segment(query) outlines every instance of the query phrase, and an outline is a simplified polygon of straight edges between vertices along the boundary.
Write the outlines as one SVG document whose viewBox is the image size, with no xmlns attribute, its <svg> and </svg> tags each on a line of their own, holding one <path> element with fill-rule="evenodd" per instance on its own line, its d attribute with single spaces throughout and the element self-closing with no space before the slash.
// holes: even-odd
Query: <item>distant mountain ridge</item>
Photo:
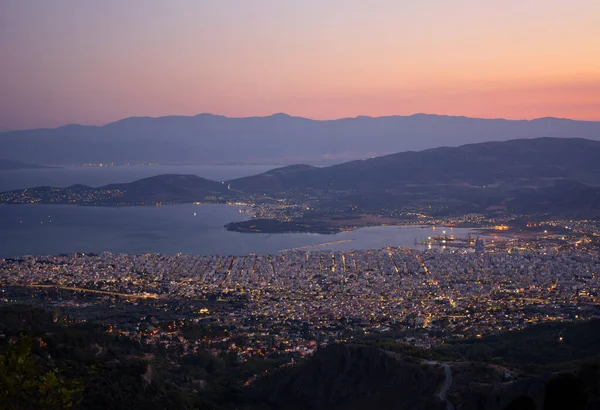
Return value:
<svg viewBox="0 0 600 410">
<path fill-rule="evenodd" d="M 441 147 L 417 152 L 409 151 L 363 160 L 357 160 L 322 168 L 297 166 L 282 168 L 288 172 L 273 170 L 263 174 L 228 181 L 233 188 L 247 192 L 275 192 L 283 190 L 322 189 L 372 191 L 380 191 L 398 189 L 411 189 L 415 187 L 449 185 L 466 188 L 484 188 L 488 186 L 517 188 L 531 186 L 538 187 L 552 185 L 555 180 L 572 180 L 593 185 L 600 185 L 600 142 L 577 138 L 539 138 L 469 144 L 458 147 Z"/>
<path fill-rule="evenodd" d="M 219 203 L 240 200 L 253 202 L 274 196 L 296 205 L 311 202 L 303 207 L 305 219 L 311 212 L 322 212 L 329 215 L 349 211 L 381 215 L 403 207 L 428 208 L 433 215 L 455 215 L 473 212 L 485 212 L 493 209 L 521 213 L 547 213 L 557 216 L 600 216 L 600 142 L 578 138 L 537 138 L 463 145 L 459 147 L 444 147 L 417 152 L 411 151 L 324 167 L 305 165 L 295 165 L 278 168 L 257 175 L 220 182 L 212 181 L 193 175 L 160 175 L 129 183 L 113 184 L 97 188 L 77 186 L 59 190 L 43 187 L 5 193 L 0 196 L 1 201 L 7 203 L 78 203 L 92 205 L 137 205 L 155 203 L 215 202 Z"/>
<path fill-rule="evenodd" d="M 301 196 L 308 194 L 326 197 L 330 208 L 342 208 L 357 207 L 370 213 L 407 205 L 439 207 L 446 214 L 460 214 L 483 211 L 495 208 L 522 213 L 550 213 L 554 215 L 583 216 L 600 216 L 600 151 L 600 142 L 577 138 L 539 138 L 469 144 L 458 147 L 443 147 L 416 152 L 410 151 L 364 160 L 358 160 L 321 168 L 302 168 L 297 166 L 285 172 L 270 171 L 263 174 L 241 178 L 227 182 L 231 189 L 250 194 L 273 194 L 284 193 Z"/>
<path fill-rule="evenodd" d="M 264 117 L 232 118 L 209 114 L 202 114 L 194 116 L 140 117 L 127 118 L 102 126 L 85 126 L 73 124 L 58 128 L 10 131 L 0 134 L 0 149 L 6 157 L 22 161 L 45 164 L 99 163 L 113 162 L 152 161 L 164 163 L 303 163 L 320 164 L 332 158 L 338 162 L 412 150 L 417 151 L 444 146 L 453 146 L 490 141 L 504 141 L 512 139 L 547 137 L 580 137 L 600 141 L 600 122 L 550 118 L 527 120 L 484 119 L 423 114 L 407 116 L 369 117 L 363 116 L 333 120 L 314 120 L 281 114 Z"/>
</svg>

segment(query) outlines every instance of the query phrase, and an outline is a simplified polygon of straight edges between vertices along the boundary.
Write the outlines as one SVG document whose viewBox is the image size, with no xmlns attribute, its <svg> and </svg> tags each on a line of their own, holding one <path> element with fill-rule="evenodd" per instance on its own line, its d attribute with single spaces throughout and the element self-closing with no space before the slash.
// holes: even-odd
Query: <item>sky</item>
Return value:
<svg viewBox="0 0 600 410">
<path fill-rule="evenodd" d="M 369 0 L 101 0 L 1 0 L 0 5 L 0 129 L 51 127 L 72 123 L 100 125 L 130 116 L 190 115 L 210 113 L 236 117 L 261 116 L 280 112 L 317 119 L 430 113 L 490 118 L 529 119 L 550 116 L 600 121 L 600 0 Z"/>
</svg>

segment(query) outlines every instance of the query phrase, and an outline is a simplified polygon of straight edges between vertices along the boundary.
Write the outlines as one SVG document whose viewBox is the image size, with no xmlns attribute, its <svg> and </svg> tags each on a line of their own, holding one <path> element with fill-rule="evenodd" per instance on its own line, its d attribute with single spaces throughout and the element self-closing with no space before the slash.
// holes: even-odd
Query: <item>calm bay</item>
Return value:
<svg viewBox="0 0 600 410">
<path fill-rule="evenodd" d="M 0 205 L 0 257 L 11 257 L 23 255 L 44 255 L 79 252 L 152 253 L 169 253 L 246 255 L 252 253 L 272 254 L 286 249 L 331 250 L 373 249 L 388 246 L 414 246 L 415 240 L 422 240 L 428 236 L 441 234 L 439 227 L 436 233 L 431 227 L 369 227 L 333 235 L 298 233 L 274 234 L 251 234 L 226 231 L 224 223 L 246 220 L 249 216 L 236 206 L 183 204 L 157 207 L 93 207 L 69 205 Z M 224 180 L 264 172 L 274 166 L 158 166 L 154 167 L 70 168 L 36 170 L 0 171 L 0 191 L 44 185 L 67 186 L 78 183 L 96 186 L 116 182 L 128 182 L 144 177 L 167 173 L 193 174 L 215 180 Z M 469 229 L 455 229 L 451 232 L 459 237 L 468 235 Z"/>
</svg>

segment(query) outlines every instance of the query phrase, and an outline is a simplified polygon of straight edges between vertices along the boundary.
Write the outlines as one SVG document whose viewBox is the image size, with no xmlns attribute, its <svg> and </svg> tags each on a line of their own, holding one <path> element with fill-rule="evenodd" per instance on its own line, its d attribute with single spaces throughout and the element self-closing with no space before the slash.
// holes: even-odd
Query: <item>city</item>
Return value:
<svg viewBox="0 0 600 410">
<path fill-rule="evenodd" d="M 470 249 L 436 248 L 429 250 L 390 247 L 382 249 L 345 252 L 291 250 L 274 255 L 227 256 L 90 254 L 37 257 L 31 256 L 0 260 L 3 303 L 32 302 L 73 310 L 71 317 L 87 321 L 86 312 L 99 308 L 114 309 L 117 305 L 147 307 L 151 311 L 162 311 L 160 317 L 170 326 L 157 328 L 155 323 L 142 323 L 134 313 L 129 321 L 111 322 L 109 313 L 104 319 L 111 332 L 119 332 L 145 343 L 180 344 L 184 352 L 192 352 L 195 346 L 219 346 L 213 352 L 218 355 L 222 349 L 237 351 L 239 361 L 255 355 L 310 354 L 319 346 L 376 333 L 397 335 L 398 341 L 420 347 L 443 345 L 445 339 L 470 338 L 519 329 L 539 322 L 584 319 L 600 316 L 597 300 L 600 293 L 600 252 L 571 248 L 493 249 L 477 253 Z M 193 324 L 209 325 L 228 331 L 226 338 L 221 331 L 199 339 L 187 339 L 176 330 Z"/>
</svg>

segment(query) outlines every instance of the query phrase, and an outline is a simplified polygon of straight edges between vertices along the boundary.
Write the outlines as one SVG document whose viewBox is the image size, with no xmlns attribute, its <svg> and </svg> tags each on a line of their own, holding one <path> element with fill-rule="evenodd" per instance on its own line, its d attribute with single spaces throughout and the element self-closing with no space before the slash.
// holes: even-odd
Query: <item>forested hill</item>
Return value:
<svg viewBox="0 0 600 410">
<path fill-rule="evenodd" d="M 456 408 L 494 410 L 534 409 L 543 410 L 574 408 L 582 410 L 597 409 L 600 404 L 598 385 L 600 380 L 599 349 L 600 321 L 543 324 L 522 330 L 476 340 L 448 342 L 440 348 L 421 349 L 398 343 L 394 335 L 385 333 L 359 338 L 353 344 L 333 344 L 321 349 L 314 355 L 289 366 L 287 359 L 266 359 L 259 356 L 248 361 L 240 361 L 229 355 L 213 356 L 200 344 L 197 350 L 182 352 L 176 345 L 164 347 L 142 344 L 125 336 L 109 332 L 111 326 L 93 322 L 77 323 L 59 313 L 21 305 L 0 307 L 0 400 L 4 409 L 36 408 L 53 409 L 143 409 L 147 408 L 268 410 L 309 408 L 319 410 L 356 409 L 445 409 L 446 405 L 438 395 L 448 376 L 444 369 L 447 362 L 452 378 L 447 397 Z M 214 329 L 198 327 L 187 332 L 187 337 L 200 337 Z M 169 322 L 154 324 L 159 328 L 169 326 Z M 514 407 L 526 404 L 530 407 Z"/>
<path fill-rule="evenodd" d="M 456 147 L 442 147 L 416 152 L 403 152 L 371 159 L 354 161 L 322 168 L 304 166 L 288 167 L 255 176 L 251 176 L 230 181 L 232 187 L 243 191 L 272 192 L 294 189 L 326 189 L 375 191 L 405 187 L 445 185 L 479 188 L 492 185 L 497 187 L 546 186 L 557 180 L 572 180 L 592 184 L 600 184 L 600 142 L 577 138 L 562 139 L 556 138 L 538 138 L 473 144 Z"/>
</svg>

